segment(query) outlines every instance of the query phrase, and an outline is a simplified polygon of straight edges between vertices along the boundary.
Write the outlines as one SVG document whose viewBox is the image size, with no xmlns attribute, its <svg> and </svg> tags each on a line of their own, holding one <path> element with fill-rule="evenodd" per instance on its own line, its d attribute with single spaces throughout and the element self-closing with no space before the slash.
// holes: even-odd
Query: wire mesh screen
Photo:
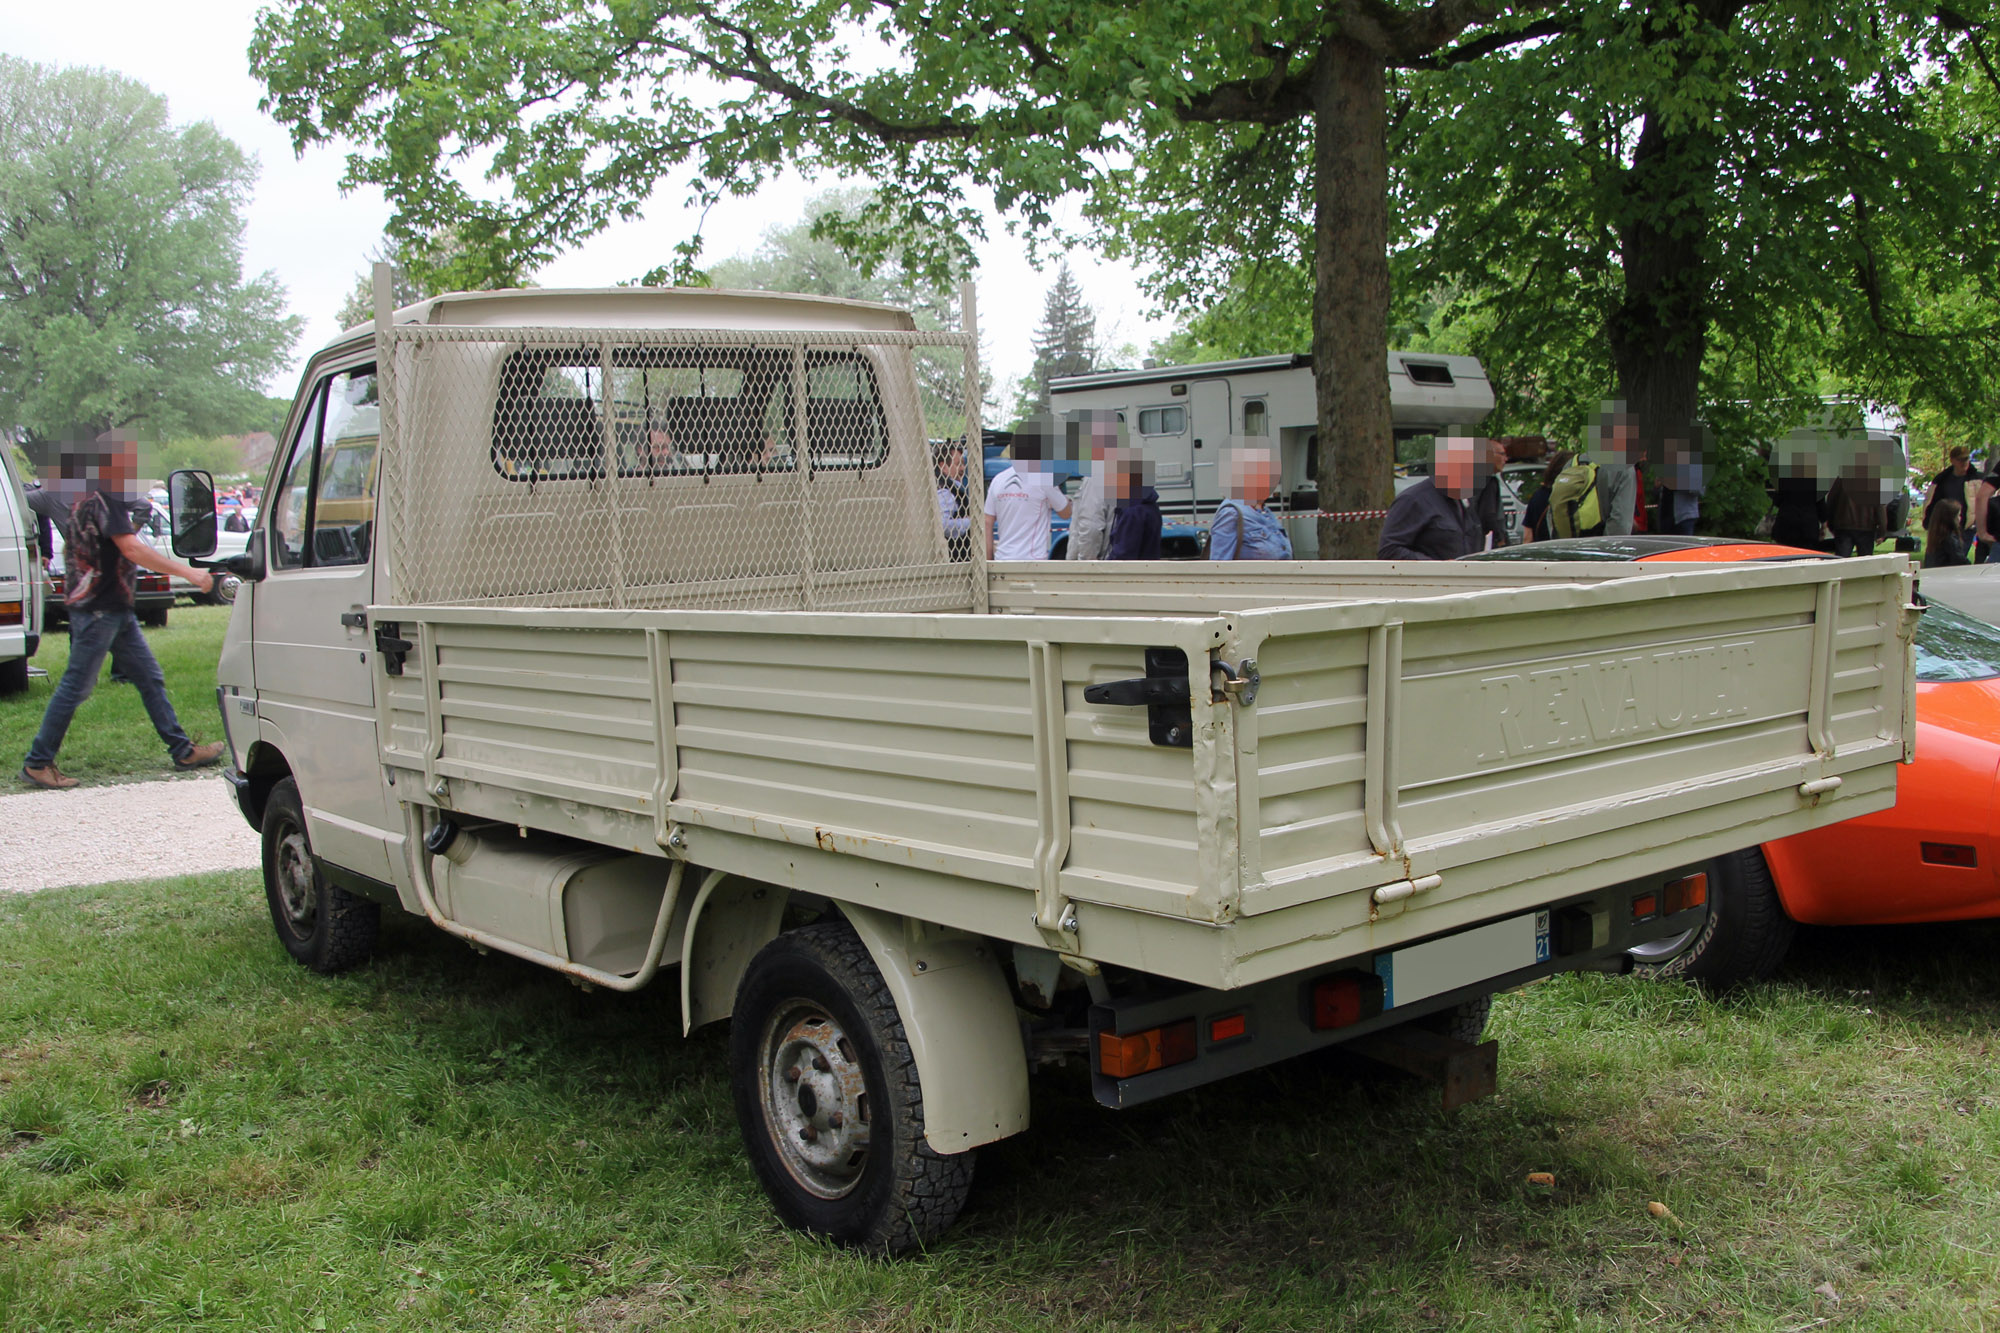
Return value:
<svg viewBox="0 0 2000 1333">
<path fill-rule="evenodd" d="M 964 539 L 970 516 L 980 513 L 978 449 L 963 481 L 940 475 L 936 462 L 961 445 L 972 405 L 938 393 L 939 366 L 970 343 L 961 333 L 528 329 L 403 325 L 391 332 L 382 507 L 392 591 L 401 603 L 890 611 L 983 609 L 983 549 Z"/>
</svg>

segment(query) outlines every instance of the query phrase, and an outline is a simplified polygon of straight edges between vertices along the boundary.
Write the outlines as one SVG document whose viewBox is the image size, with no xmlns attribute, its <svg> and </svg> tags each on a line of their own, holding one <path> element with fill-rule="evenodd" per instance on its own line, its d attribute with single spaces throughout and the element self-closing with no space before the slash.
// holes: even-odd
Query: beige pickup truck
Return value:
<svg viewBox="0 0 2000 1333">
<path fill-rule="evenodd" d="M 1889 804 L 1912 738 L 1910 571 L 1893 558 L 1717 567 L 1337 564 L 1006 564 L 952 558 L 932 441 L 977 437 L 977 403 L 935 387 L 977 354 L 971 333 L 918 333 L 905 313 L 858 303 L 746 293 L 624 290 L 453 295 L 379 317 L 315 357 L 277 453 L 218 673 L 235 793 L 262 838 L 269 903 L 281 941 L 304 964 L 330 972 L 367 958 L 382 904 L 601 989 L 677 985 L 687 1028 L 731 1018 L 730 1072 L 749 1159 L 785 1221 L 855 1245 L 893 1252 L 939 1233 L 964 1200 L 976 1147 L 1028 1129 L 1030 1071 L 1081 1059 L 1103 1104 L 1120 1108 L 1341 1042 L 1445 1080 L 1449 1099 L 1491 1084 L 1493 1045 L 1476 1043 L 1491 994 L 1566 969 L 1622 970 L 1629 947 L 1695 926 L 1712 904 L 1711 857 Z M 175 476 L 177 550 L 204 549 L 202 476 Z"/>
</svg>

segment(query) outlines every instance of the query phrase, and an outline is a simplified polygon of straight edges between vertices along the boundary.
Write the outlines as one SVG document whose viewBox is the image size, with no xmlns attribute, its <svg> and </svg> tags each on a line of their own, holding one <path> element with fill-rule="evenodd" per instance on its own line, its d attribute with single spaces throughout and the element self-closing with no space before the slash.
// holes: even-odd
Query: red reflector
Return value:
<svg viewBox="0 0 2000 1333">
<path fill-rule="evenodd" d="M 1342 1028 L 1381 1014 L 1382 1008 L 1382 986 L 1380 978 L 1370 973 L 1346 972 L 1321 979 L 1314 984 L 1312 994 L 1312 1027 L 1317 1030 Z"/>
<path fill-rule="evenodd" d="M 1977 863 L 1976 847 L 1969 845 L 1928 842 L 1921 842 L 1921 860 L 1929 864 L 1976 869 Z"/>
<path fill-rule="evenodd" d="M 1704 904 L 1706 897 L 1706 875 L 1702 871 L 1663 886 L 1661 914 L 1669 915 Z"/>
<path fill-rule="evenodd" d="M 0 602 L 0 624 L 15 625 L 23 623 L 23 604 L 18 601 Z"/>
<path fill-rule="evenodd" d="M 1108 1032 L 1098 1033 L 1100 1071 L 1111 1078 L 1127 1078 L 1194 1060 L 1196 1053 L 1195 1020 L 1189 1020 L 1121 1037 Z"/>
<path fill-rule="evenodd" d="M 1659 897 L 1651 892 L 1633 897 L 1631 907 L 1631 916 L 1634 921 L 1649 919 L 1658 913 L 1659 905 Z"/>
<path fill-rule="evenodd" d="M 1225 1017 L 1213 1019 L 1210 1024 L 1209 1039 L 1212 1043 L 1219 1043 L 1242 1037 L 1247 1033 L 1247 1015 L 1239 1013 Z"/>
</svg>

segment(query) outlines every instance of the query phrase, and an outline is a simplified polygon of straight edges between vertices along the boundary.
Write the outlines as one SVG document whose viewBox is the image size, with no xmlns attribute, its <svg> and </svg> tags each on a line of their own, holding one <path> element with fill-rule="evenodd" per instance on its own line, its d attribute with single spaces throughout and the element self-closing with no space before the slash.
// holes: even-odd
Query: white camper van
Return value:
<svg viewBox="0 0 2000 1333">
<path fill-rule="evenodd" d="M 1219 465 L 1222 447 L 1233 439 L 1278 449 L 1283 508 L 1308 516 L 1317 509 L 1317 400 L 1310 355 L 1279 355 L 1194 365 L 1107 372 L 1056 379 L 1049 384 L 1052 410 L 1063 415 L 1082 410 L 1116 410 L 1127 423 L 1133 442 L 1154 464 L 1162 508 L 1169 521 L 1203 520 L 1225 496 Z M 1393 351 L 1387 357 L 1393 427 L 1399 440 L 1480 424 L 1494 408 L 1494 393 L 1481 364 L 1474 357 Z M 1288 522 L 1294 550 L 1303 559 L 1317 553 L 1316 523 L 1304 515 Z"/>
<path fill-rule="evenodd" d="M 11 449 L 0 447 L 0 524 L 0 694 L 16 693 L 27 688 L 28 660 L 38 651 L 42 620 L 43 600 L 40 559 L 35 540 L 33 517 L 26 504 L 22 482 L 11 457 Z"/>
</svg>

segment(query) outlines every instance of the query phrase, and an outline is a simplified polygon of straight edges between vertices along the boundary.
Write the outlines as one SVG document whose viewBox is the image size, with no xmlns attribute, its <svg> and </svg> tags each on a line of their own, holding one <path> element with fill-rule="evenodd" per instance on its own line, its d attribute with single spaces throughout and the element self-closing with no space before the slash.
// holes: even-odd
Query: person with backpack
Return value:
<svg viewBox="0 0 2000 1333">
<path fill-rule="evenodd" d="M 1278 476 L 1277 462 L 1268 448 L 1240 448 L 1226 451 L 1223 466 L 1225 482 L 1232 496 L 1221 503 L 1210 523 L 1209 558 L 1216 560 L 1292 560 L 1292 544 L 1280 521 L 1265 510 Z"/>
<path fill-rule="evenodd" d="M 222 743 L 195 744 L 182 729 L 165 689 L 164 674 L 149 648 L 132 606 L 137 566 L 184 579 L 206 594 L 213 589 L 213 576 L 157 552 L 136 535 L 126 499 L 137 472 L 136 443 L 127 436 L 100 436 L 98 450 L 67 455 L 69 478 L 85 492 L 69 510 L 65 527 L 65 601 L 70 627 L 70 656 L 20 771 L 26 783 L 49 790 L 66 790 L 80 784 L 59 771 L 55 761 L 76 710 L 92 693 L 106 655 L 111 656 L 115 670 L 134 683 L 176 770 L 193 770 L 217 763 L 225 748 Z"/>
<path fill-rule="evenodd" d="M 1435 440 L 1432 473 L 1397 495 L 1386 516 L 1378 544 L 1378 558 L 1389 560 L 1450 560 L 1484 549 L 1485 538 L 1473 499 L 1484 479 L 1484 451 L 1481 443 L 1464 437 L 1446 437 Z"/>
</svg>

